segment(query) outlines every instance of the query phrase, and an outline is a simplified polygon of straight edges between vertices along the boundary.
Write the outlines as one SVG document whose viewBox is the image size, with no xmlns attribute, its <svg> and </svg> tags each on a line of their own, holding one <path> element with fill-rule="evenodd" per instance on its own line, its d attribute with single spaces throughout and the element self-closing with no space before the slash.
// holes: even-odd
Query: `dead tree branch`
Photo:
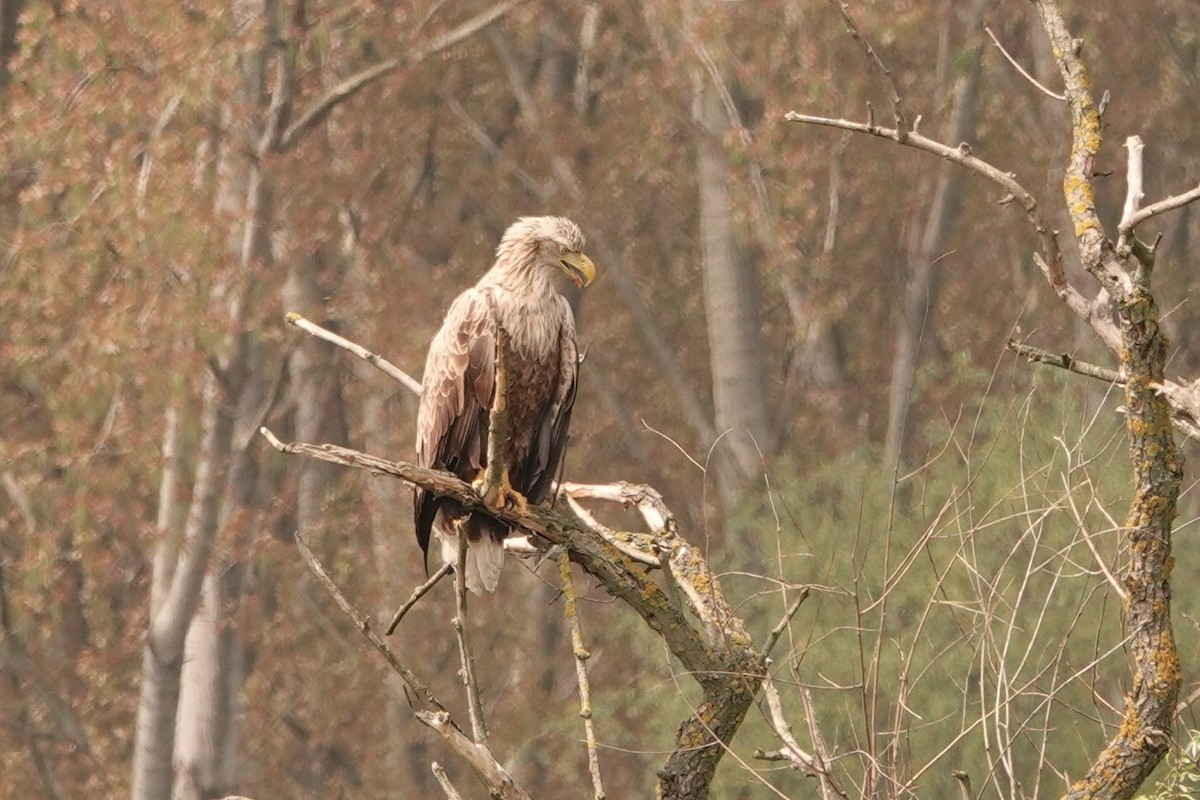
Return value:
<svg viewBox="0 0 1200 800">
<path fill-rule="evenodd" d="M 413 711 L 417 718 L 440 735 L 452 749 L 466 760 L 478 778 L 486 785 L 493 796 L 505 800 L 530 800 L 529 796 L 513 779 L 482 742 L 473 741 L 463 733 L 434 694 L 411 670 L 401 663 L 395 654 L 374 631 L 369 620 L 353 607 L 298 533 L 296 537 L 297 546 L 303 559 L 340 608 L 400 677 L 420 702 L 429 707 Z M 264 436 L 275 445 L 278 441 L 264 429 Z"/>
<path fill-rule="evenodd" d="M 283 443 L 265 428 L 260 432 L 276 449 L 397 478 L 462 503 L 466 510 L 483 512 L 565 548 L 573 560 L 600 582 L 606 591 L 629 605 L 662 640 L 703 692 L 694 712 L 677 729 L 675 747 L 659 774 L 658 795 L 669 800 L 691 800 L 705 797 L 717 766 L 760 689 L 765 671 L 765 659 L 723 595 L 701 552 L 672 530 L 662 532 L 675 572 L 694 613 L 705 623 L 703 634 L 690 624 L 683 610 L 671 602 L 658 582 L 567 509 L 541 506 L 489 508 L 473 487 L 451 474 L 394 461 L 329 444 Z M 622 484 L 620 490 L 609 493 L 633 505 L 656 508 L 661 501 L 650 488 Z M 422 719 L 432 727 L 440 718 L 427 712 Z M 673 517 L 663 508 L 664 523 L 674 529 Z M 468 758 L 471 751 L 455 748 Z"/>
</svg>

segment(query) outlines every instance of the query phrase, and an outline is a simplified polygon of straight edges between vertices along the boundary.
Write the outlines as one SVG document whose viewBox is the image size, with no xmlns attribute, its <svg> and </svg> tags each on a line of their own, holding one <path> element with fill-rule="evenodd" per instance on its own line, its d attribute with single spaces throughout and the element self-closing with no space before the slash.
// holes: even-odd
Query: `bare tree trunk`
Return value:
<svg viewBox="0 0 1200 800">
<path fill-rule="evenodd" d="M 966 173 L 948 162 L 942 166 L 919 244 L 908 253 L 909 276 L 905 288 L 902 316 L 897 327 L 889 392 L 888 423 L 885 439 L 885 464 L 894 467 L 899 465 L 910 437 L 908 410 L 913 399 L 913 382 L 927 320 L 937 292 L 935 267 L 951 227 L 957 215 L 962 186 Z M 954 90 L 954 110 L 950 121 L 947 141 L 967 143 L 974 134 L 979 88 L 982 45 L 978 35 L 983 13 L 991 0 L 975 0 L 965 14 L 964 29 L 968 37 L 976 40 L 962 74 L 956 80 Z"/>
<path fill-rule="evenodd" d="M 771 451 L 769 418 L 767 409 L 757 295 L 754 270 L 738 257 L 729 193 L 730 167 L 722 139 L 730 124 L 715 87 L 705 80 L 697 94 L 692 115 L 702 128 L 697 143 L 697 177 L 700 205 L 703 281 L 715 420 L 728 466 L 720 471 L 724 483 L 723 492 L 729 500 L 751 476 L 761 471 L 761 455 Z"/>
<path fill-rule="evenodd" d="M 143 653 L 142 680 L 135 736 L 132 793 L 133 800 L 164 800 L 170 797 L 176 719 L 186 634 L 199 601 L 204 577 L 218 527 L 218 484 L 232 444 L 233 418 L 226 408 L 216 376 L 209 374 L 205 379 L 201 434 L 192 499 L 180 547 L 176 547 L 172 525 L 174 518 L 173 488 L 178 468 L 170 456 L 175 452 L 174 411 L 168 411 L 164 450 L 165 458 L 160 496 L 159 523 L 160 541 L 155 554 L 150 627 Z"/>
</svg>

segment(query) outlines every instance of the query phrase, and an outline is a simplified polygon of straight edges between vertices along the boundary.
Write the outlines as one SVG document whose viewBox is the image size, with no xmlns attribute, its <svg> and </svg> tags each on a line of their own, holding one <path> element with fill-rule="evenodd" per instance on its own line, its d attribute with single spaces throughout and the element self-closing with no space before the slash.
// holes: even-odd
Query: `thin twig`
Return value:
<svg viewBox="0 0 1200 800">
<path fill-rule="evenodd" d="M 787 610 L 784 616 L 772 630 L 765 643 L 762 650 L 763 655 L 769 657 L 774 647 L 792 619 L 799 609 L 801 605 L 808 597 L 810 592 L 809 587 L 805 586 L 800 592 L 799 596 Z"/>
<path fill-rule="evenodd" d="M 1009 54 L 989 27 L 985 25 L 984 30 L 992 40 L 995 46 L 1010 63 L 1026 80 L 1043 93 L 1055 100 L 1065 102 L 1066 98 L 1064 95 L 1056 93 L 1046 87 L 1038 81 L 1028 72 Z"/>
<path fill-rule="evenodd" d="M 285 317 L 288 323 L 305 331 L 314 336 L 350 352 L 364 360 L 398 382 L 419 397 L 423 389 L 421 382 L 413 378 L 386 359 L 347 339 L 307 319 L 296 312 L 288 312 Z"/>
<path fill-rule="evenodd" d="M 847 31 L 851 37 L 862 45 L 873 66 L 879 70 L 890 90 L 891 94 L 890 101 L 892 105 L 894 118 L 899 135 L 898 141 L 902 141 L 908 132 L 908 126 L 901 105 L 902 101 L 891 72 L 884 63 L 878 53 L 861 33 L 850 15 L 847 3 L 841 0 L 831 0 L 838 8 L 847 27 Z"/>
<path fill-rule="evenodd" d="M 764 751 L 758 748 L 754 753 L 754 758 L 761 760 L 776 761 L 784 761 L 810 777 L 818 777 L 824 785 L 843 798 L 848 796 L 830 772 L 827 765 L 822 758 L 809 753 L 800 747 L 794 736 L 783 712 L 781 700 L 768 671 L 762 683 L 763 694 L 767 702 L 767 719 L 773 730 L 784 746 L 778 751 Z"/>
<path fill-rule="evenodd" d="M 390 636 L 404 616 L 420 599 L 454 568 L 448 563 L 443 563 L 439 569 L 423 583 L 415 589 L 406 602 L 399 607 L 384 634 Z"/>
<path fill-rule="evenodd" d="M 410 54 L 386 60 L 366 68 L 339 83 L 303 112 L 278 138 L 275 149 L 281 152 L 287 151 L 320 122 L 337 106 L 377 80 L 459 43 L 482 30 L 505 14 L 523 0 L 511 0 L 497 4 L 475 16 L 423 47 L 414 47 Z"/>
<path fill-rule="evenodd" d="M 604 800 L 605 796 L 600 772 L 596 739 L 593 721 L 590 684 L 586 668 L 586 663 L 590 655 L 583 642 L 575 591 L 571 575 L 569 554 L 564 549 L 559 556 L 559 565 L 564 601 L 564 612 L 570 628 L 572 648 L 575 661 L 580 700 L 580 716 L 584 722 L 586 747 L 588 756 L 588 765 L 594 790 L 594 800 Z"/>
<path fill-rule="evenodd" d="M 454 582 L 455 582 L 456 614 L 452 622 L 458 643 L 461 666 L 460 675 L 467 693 L 469 718 L 471 724 L 473 741 L 478 744 L 486 741 L 488 734 L 483 715 L 478 686 L 474 670 L 474 663 L 466 632 L 466 558 L 469 545 L 467 531 L 461 528 L 458 533 L 458 556 Z"/>
</svg>

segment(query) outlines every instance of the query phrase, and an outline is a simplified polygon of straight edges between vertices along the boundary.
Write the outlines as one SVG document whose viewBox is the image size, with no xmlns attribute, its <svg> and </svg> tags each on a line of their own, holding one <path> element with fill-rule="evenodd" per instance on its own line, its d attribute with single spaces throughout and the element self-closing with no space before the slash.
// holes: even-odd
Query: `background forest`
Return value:
<svg viewBox="0 0 1200 800">
<path fill-rule="evenodd" d="M 312 579 L 291 540 L 299 529 L 357 606 L 385 621 L 425 575 L 411 529 L 410 492 L 399 483 L 280 455 L 254 432 L 264 422 L 283 438 L 338 443 L 396 459 L 412 459 L 416 398 L 370 368 L 283 322 L 292 310 L 350 337 L 416 375 L 449 300 L 483 273 L 502 230 L 520 214 L 562 214 L 581 224 L 600 278 L 576 301 L 586 351 L 565 471 L 571 481 L 647 483 L 661 491 L 691 543 L 701 546 L 754 637 L 764 639 L 805 586 L 810 590 L 771 657 L 784 709 L 803 742 L 818 729 L 851 796 L 1059 796 L 1116 728 L 1129 679 L 1114 575 L 1122 565 L 1118 528 L 1131 490 L 1120 394 L 1103 382 L 1025 363 L 1004 348 L 1010 337 L 1112 366 L 1106 350 L 1058 302 L 1033 263 L 1030 227 L 991 185 L 915 149 L 783 121 L 788 110 L 855 119 L 890 117 L 890 93 L 832 2 L 681 0 L 343 2 L 288 0 L 96 3 L 0 0 L 0 797 L 147 797 L 166 779 L 177 797 L 442 797 L 428 765 L 438 759 L 467 796 L 483 796 L 467 772 L 413 716 L 398 685 Z M 1027 0 L 860 2 L 847 7 L 884 62 L 921 131 L 1014 171 L 1058 224 L 1069 111 L 1022 76 L 984 30 L 1045 87 L 1061 86 L 1049 44 Z M 1107 104 L 1097 203 L 1107 219 L 1120 216 L 1127 135 L 1146 141 L 1146 197 L 1159 198 L 1200 183 L 1200 7 L 1187 0 L 1065 2 L 1063 7 Z M 535 798 L 584 796 L 586 765 L 574 672 L 556 568 L 509 561 L 496 595 L 473 601 L 470 620 L 493 752 Z M 584 577 L 578 580 L 604 783 L 611 798 L 645 796 L 695 693 L 659 639 Z M 1176 377 L 1200 373 L 1196 262 L 1200 209 L 1188 206 L 1145 226 L 1162 236 L 1155 275 Z M 1186 476 L 1177 527 L 1174 610 L 1184 678 L 1178 737 L 1200 728 L 1198 494 Z M 717 798 L 814 796 L 814 780 L 753 753 L 780 747 L 764 715 L 752 709 L 713 785 Z M 404 619 L 390 643 L 444 695 L 458 702 L 452 592 L 443 584 Z M 179 649 L 177 706 L 154 708 L 146 677 L 159 634 Z M 1179 797 L 1189 759 L 1176 751 L 1145 789 Z M 176 726 L 165 778 L 137 736 Z M 186 565 L 208 556 L 198 607 L 185 601 Z M 192 622 L 178 643 L 152 625 L 177 613 Z"/>
</svg>

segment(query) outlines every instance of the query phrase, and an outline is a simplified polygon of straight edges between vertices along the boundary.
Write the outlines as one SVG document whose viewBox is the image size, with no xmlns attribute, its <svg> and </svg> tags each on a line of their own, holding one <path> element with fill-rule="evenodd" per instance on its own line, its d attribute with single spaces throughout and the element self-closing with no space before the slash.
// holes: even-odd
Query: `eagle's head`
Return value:
<svg viewBox="0 0 1200 800">
<path fill-rule="evenodd" d="M 506 230 L 497 249 L 497 265 L 510 264 L 554 273 L 562 272 L 578 287 L 588 286 L 595 278 L 595 265 L 583 251 L 585 241 L 582 231 L 576 223 L 563 217 L 521 217 Z"/>
</svg>

